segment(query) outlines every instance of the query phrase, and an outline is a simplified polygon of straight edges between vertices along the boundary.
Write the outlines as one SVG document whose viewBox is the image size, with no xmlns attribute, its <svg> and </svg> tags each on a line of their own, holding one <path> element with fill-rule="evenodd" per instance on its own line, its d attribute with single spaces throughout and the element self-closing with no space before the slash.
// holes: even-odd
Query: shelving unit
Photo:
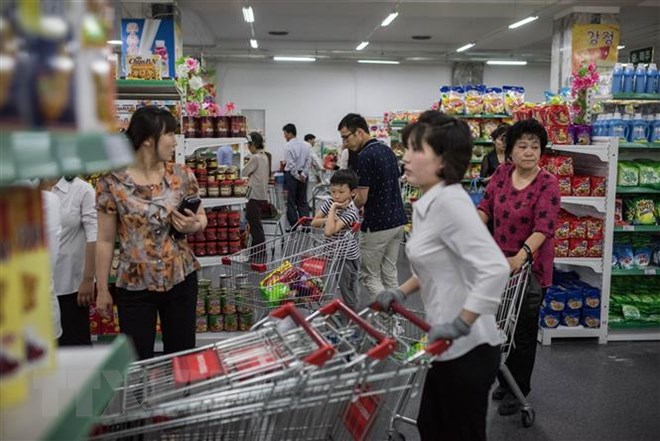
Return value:
<svg viewBox="0 0 660 441">
<path fill-rule="evenodd" d="M 31 385 L 31 393 L 27 401 L 18 406 L 0 412 L 0 438 L 4 440 L 73 440 L 86 439 L 96 415 L 100 414 L 113 396 L 115 388 L 119 386 L 130 363 L 134 361 L 135 356 L 132 346 L 124 335 L 120 335 L 113 340 L 112 344 L 89 348 L 67 348 L 59 349 L 57 355 L 57 368 L 41 377 L 34 379 Z"/>
<path fill-rule="evenodd" d="M 618 186 L 616 189 L 617 194 L 660 194 L 660 190 L 644 187 L 627 187 Z"/>
<path fill-rule="evenodd" d="M 247 198 L 239 198 L 233 197 L 231 198 L 202 198 L 202 206 L 205 208 L 209 208 L 227 206 L 242 206 L 247 203 Z"/>
<path fill-rule="evenodd" d="M 553 339 L 562 338 L 597 338 L 599 343 L 603 344 L 607 342 L 608 331 L 607 320 L 609 308 L 609 295 L 611 276 L 611 263 L 613 245 L 614 213 L 618 151 L 618 140 L 614 138 L 597 138 L 594 145 L 585 146 L 577 145 L 551 145 L 551 149 L 565 153 L 574 158 L 574 166 L 580 174 L 606 176 L 606 197 L 576 197 L 570 196 L 561 198 L 561 206 L 577 216 L 590 215 L 604 219 L 604 225 L 603 258 L 556 258 L 554 264 L 561 269 L 570 269 L 578 272 L 582 280 L 601 289 L 601 324 L 599 328 L 586 328 L 582 326 L 570 327 L 560 326 L 554 329 L 539 327 L 538 336 L 538 341 L 545 345 L 550 345 Z"/>
<path fill-rule="evenodd" d="M 174 80 L 130 80 L 120 79 L 116 81 L 116 99 L 144 99 L 146 98 L 160 100 L 180 100 L 181 97 Z"/>
</svg>

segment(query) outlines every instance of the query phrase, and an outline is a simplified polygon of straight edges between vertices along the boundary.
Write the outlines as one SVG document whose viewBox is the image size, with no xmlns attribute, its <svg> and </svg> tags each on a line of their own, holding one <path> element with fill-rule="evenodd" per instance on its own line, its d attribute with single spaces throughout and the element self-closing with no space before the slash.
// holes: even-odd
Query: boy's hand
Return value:
<svg viewBox="0 0 660 441">
<path fill-rule="evenodd" d="M 333 203 L 331 208 L 336 210 L 340 209 L 344 209 L 348 207 L 351 201 L 350 199 L 349 199 L 342 203 L 334 202 Z"/>
</svg>

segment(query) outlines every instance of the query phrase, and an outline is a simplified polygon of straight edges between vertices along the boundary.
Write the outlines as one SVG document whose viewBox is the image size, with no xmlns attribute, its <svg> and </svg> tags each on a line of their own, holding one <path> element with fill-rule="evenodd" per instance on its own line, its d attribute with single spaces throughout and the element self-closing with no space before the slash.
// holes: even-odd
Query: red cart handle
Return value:
<svg viewBox="0 0 660 441">
<path fill-rule="evenodd" d="M 379 360 L 383 359 L 393 353 L 396 345 L 396 341 L 387 337 L 371 326 L 368 322 L 358 315 L 341 301 L 336 299 L 319 309 L 320 313 L 325 316 L 333 314 L 338 311 L 342 312 L 345 316 L 356 324 L 376 340 L 378 344 L 367 352 L 366 356 Z"/>
<path fill-rule="evenodd" d="M 291 230 L 295 230 L 297 227 L 302 226 L 310 225 L 312 220 L 315 218 L 308 216 L 306 217 L 300 217 L 296 223 L 291 229 Z M 359 232 L 361 227 L 361 223 L 359 222 L 354 222 L 351 226 L 351 231 L 354 233 Z"/>
<path fill-rule="evenodd" d="M 321 366 L 334 355 L 335 351 L 334 347 L 323 338 L 305 319 L 297 308 L 291 303 L 287 303 L 270 313 L 269 316 L 280 319 L 291 317 L 295 323 L 304 329 L 310 337 L 320 348 L 304 358 L 303 361 L 312 365 Z"/>
<path fill-rule="evenodd" d="M 408 310 L 400 304 L 394 301 L 390 305 L 390 309 L 403 317 L 412 323 L 426 333 L 430 332 L 431 326 L 427 322 Z M 437 340 L 426 345 L 425 350 L 428 354 L 436 356 L 439 355 L 448 349 L 452 342 L 451 340 Z M 379 311 L 383 308 L 376 302 L 369 306 L 375 310 Z"/>
</svg>

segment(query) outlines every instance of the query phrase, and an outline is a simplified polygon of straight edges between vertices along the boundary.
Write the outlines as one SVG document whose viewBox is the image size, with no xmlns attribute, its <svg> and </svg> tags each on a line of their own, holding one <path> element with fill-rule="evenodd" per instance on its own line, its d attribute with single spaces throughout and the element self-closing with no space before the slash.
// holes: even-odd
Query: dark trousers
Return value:
<svg viewBox="0 0 660 441">
<path fill-rule="evenodd" d="M 62 334 L 58 341 L 58 346 L 72 346 L 91 345 L 91 337 L 89 315 L 89 306 L 79 306 L 77 302 L 78 292 L 70 294 L 57 296 L 60 310 Z"/>
<path fill-rule="evenodd" d="M 310 215 L 310 210 L 307 199 L 307 181 L 301 182 L 293 177 L 290 172 L 284 172 L 285 188 L 287 192 L 287 209 L 286 213 L 288 222 L 291 227 L 295 225 L 300 217 L 306 217 Z"/>
<path fill-rule="evenodd" d="M 250 199 L 246 206 L 246 218 L 250 228 L 250 234 L 252 238 L 251 248 L 255 250 L 254 256 L 251 256 L 252 261 L 261 263 L 265 262 L 265 250 L 263 246 L 260 247 L 265 241 L 264 229 L 261 220 L 262 207 L 269 202 L 267 201 L 263 201 Z"/>
<path fill-rule="evenodd" d="M 194 348 L 195 344 L 196 305 L 197 299 L 197 272 L 193 272 L 167 292 L 155 292 L 146 290 L 138 291 L 128 291 L 118 287 L 115 300 L 117 304 L 120 330 L 132 339 L 140 361 L 154 356 L 154 347 L 156 332 L 157 312 L 160 317 L 162 335 L 164 350 L 166 354 Z"/>
<path fill-rule="evenodd" d="M 511 349 L 507 359 L 506 364 L 521 391 L 523 395 L 527 396 L 531 390 L 531 378 L 534 365 L 537 346 L 538 323 L 539 311 L 545 291 L 540 286 L 535 275 L 531 273 L 526 291 L 523 298 L 514 336 L 514 344 Z M 509 389 L 504 377 L 499 373 L 498 378 L 499 384 L 503 387 Z"/>
<path fill-rule="evenodd" d="M 495 379 L 500 364 L 500 347 L 483 344 L 457 359 L 441 362 L 433 362 L 425 380 L 417 423 L 421 441 L 486 441 L 486 421 L 489 391 Z"/>
</svg>

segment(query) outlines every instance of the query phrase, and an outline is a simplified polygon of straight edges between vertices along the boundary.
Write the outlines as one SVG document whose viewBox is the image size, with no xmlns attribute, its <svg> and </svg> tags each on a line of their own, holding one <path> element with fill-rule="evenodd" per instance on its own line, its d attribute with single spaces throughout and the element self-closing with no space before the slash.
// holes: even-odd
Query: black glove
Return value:
<svg viewBox="0 0 660 441">
<path fill-rule="evenodd" d="M 429 342 L 443 339 L 448 340 L 453 340 L 470 333 L 470 326 L 459 316 L 450 323 L 444 323 L 432 326 L 428 333 L 428 338 Z"/>
<path fill-rule="evenodd" d="M 400 289 L 389 288 L 379 293 L 376 300 L 384 312 L 390 310 L 390 305 L 394 300 L 398 303 L 403 304 L 405 301 L 406 296 L 404 294 Z"/>
</svg>

